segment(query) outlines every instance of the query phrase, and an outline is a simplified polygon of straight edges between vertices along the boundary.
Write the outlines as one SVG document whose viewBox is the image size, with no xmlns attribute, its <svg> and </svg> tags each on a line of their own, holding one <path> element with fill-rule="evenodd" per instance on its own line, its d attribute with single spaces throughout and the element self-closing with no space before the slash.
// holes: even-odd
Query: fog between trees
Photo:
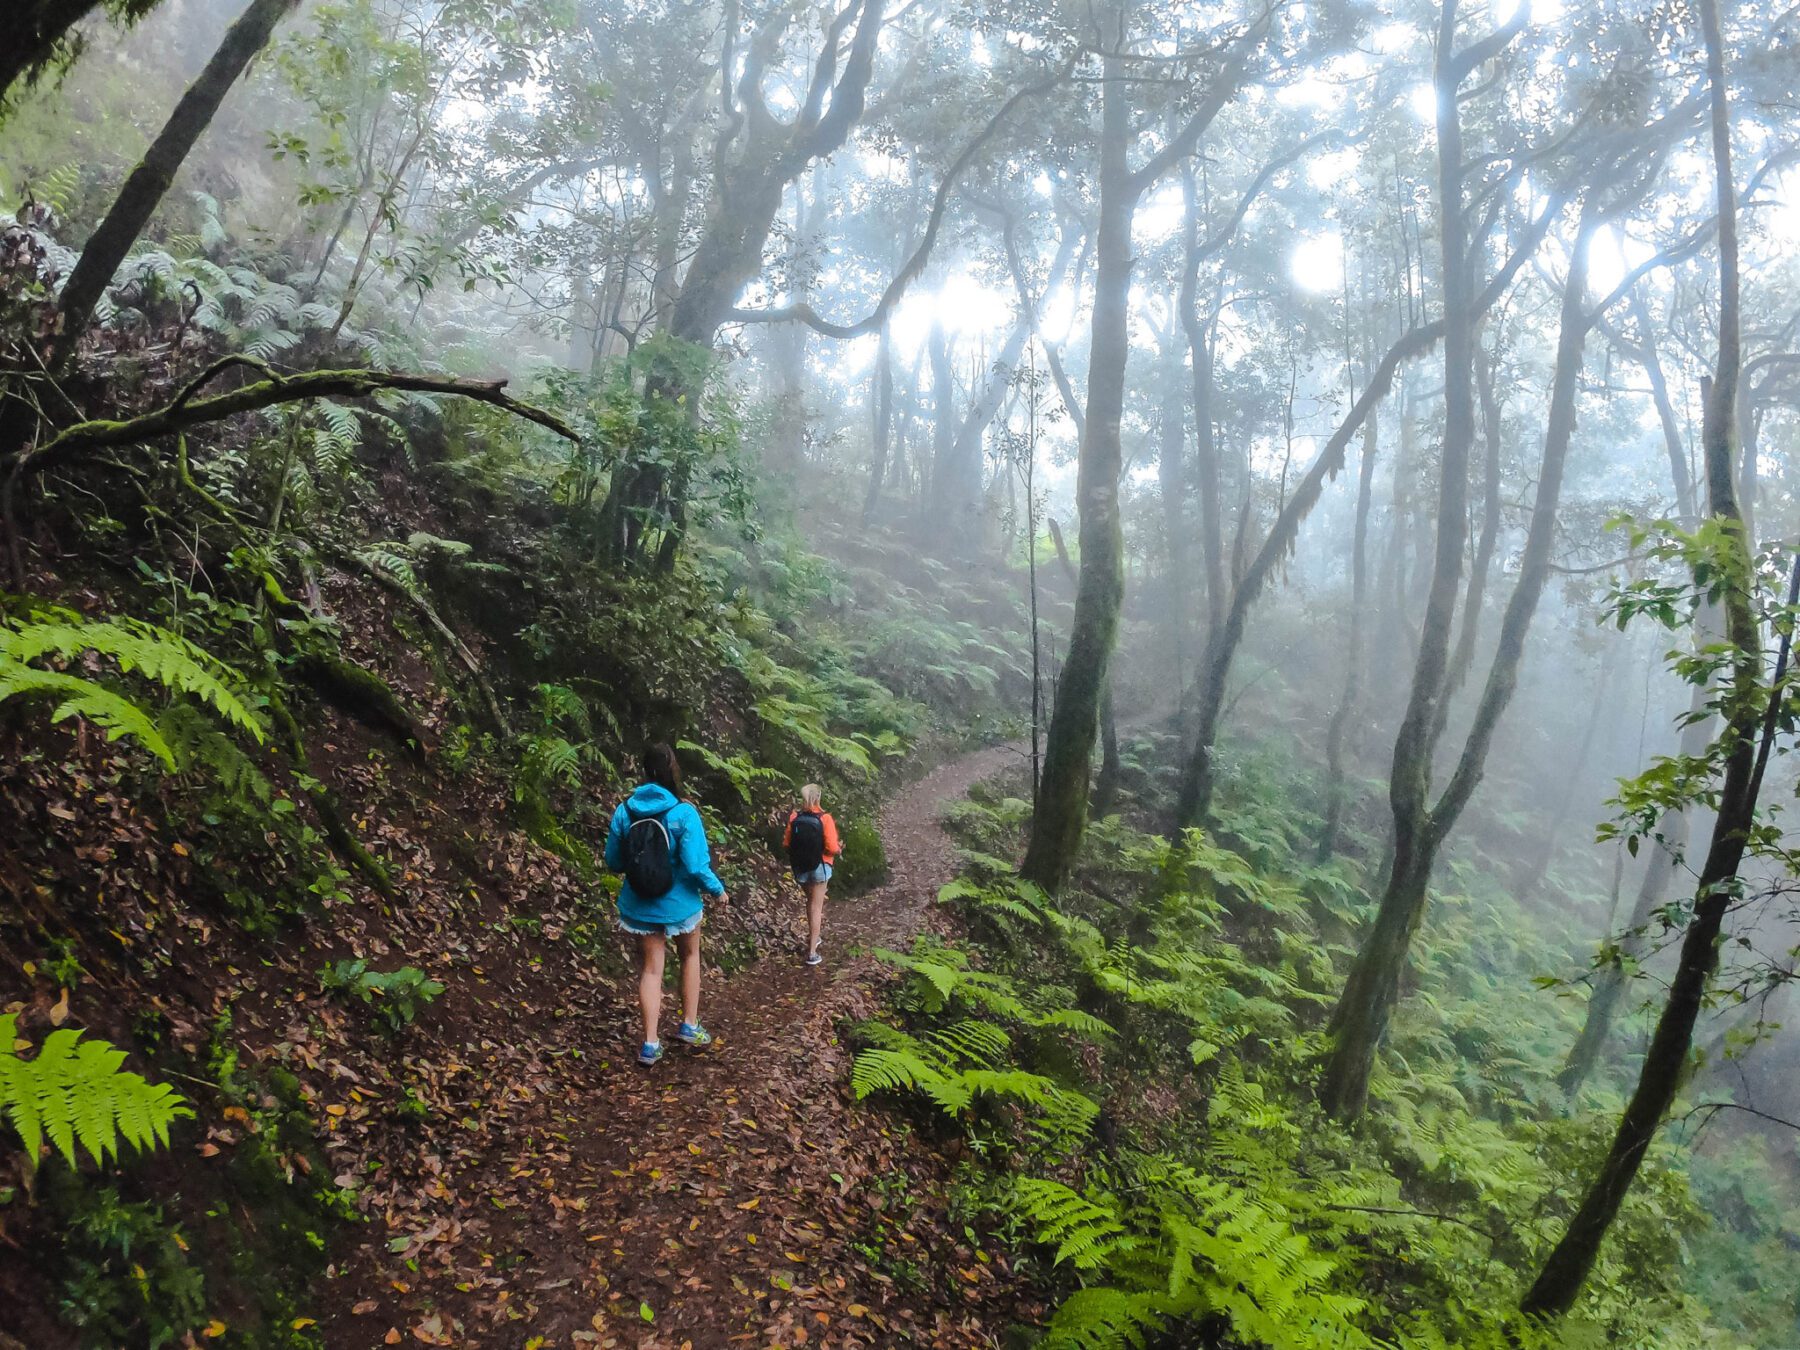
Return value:
<svg viewBox="0 0 1800 1350">
<path fill-rule="evenodd" d="M 1584 1116 L 1595 1134 L 1537 1242 L 1510 1262 L 1523 1310 L 1553 1321 L 1571 1310 L 1658 1131 L 1755 1153 L 1772 1189 L 1794 1195 L 1795 1039 L 1784 1027 L 1794 966 L 1791 663 L 1800 444 L 1800 10 L 1737 0 L 1250 4 L 763 2 L 289 0 L 28 4 L 19 54 L 1 69 L 0 186 L 21 221 L 8 238 L 7 473 L 16 580 L 55 467 L 201 425 L 197 389 L 154 425 L 68 431 L 152 366 L 189 378 L 232 352 L 262 364 L 221 371 L 203 393 L 260 389 L 224 411 L 290 406 L 296 372 L 351 367 L 469 382 L 508 376 L 510 395 L 546 411 L 529 449 L 587 520 L 590 559 L 619 577 L 688 576 L 696 548 L 750 533 L 885 537 L 958 573 L 1003 578 L 1035 613 L 1036 700 L 1021 672 L 1011 707 L 1041 766 L 1019 873 L 1052 898 L 1072 885 L 1088 822 L 1110 815 L 1178 843 L 1191 831 L 1258 859 L 1241 802 L 1273 795 L 1287 810 L 1284 857 L 1333 876 L 1356 898 L 1314 934 L 1336 965 L 1294 1093 L 1336 1124 L 1364 1130 L 1393 1026 L 1422 1017 L 1419 943 L 1447 902 L 1530 938 L 1531 955 L 1430 950 L 1432 1012 L 1470 967 L 1467 999 L 1538 1000 L 1561 1022 L 1531 1091 L 1476 1114 Z M 1796 1334 L 1791 1289 L 1756 1296 L 1762 1326 Z"/>
</svg>

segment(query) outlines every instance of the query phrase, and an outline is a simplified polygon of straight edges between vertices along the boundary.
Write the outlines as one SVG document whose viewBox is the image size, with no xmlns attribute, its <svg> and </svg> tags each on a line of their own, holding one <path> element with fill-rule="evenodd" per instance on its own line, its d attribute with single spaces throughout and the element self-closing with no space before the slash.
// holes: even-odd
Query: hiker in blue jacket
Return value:
<svg viewBox="0 0 1800 1350">
<path fill-rule="evenodd" d="M 708 1045 L 712 1039 L 698 1019 L 701 973 L 699 932 L 706 902 L 724 903 L 728 897 L 713 870 L 705 830 L 697 807 L 681 798 L 681 775 L 673 749 L 657 742 L 640 756 L 645 781 L 614 811 L 604 852 L 606 867 L 625 876 L 618 898 L 619 926 L 637 937 L 639 956 L 639 992 L 644 1031 L 638 1062 L 649 1067 L 662 1057 L 659 1029 L 667 941 L 674 938 L 681 963 L 682 1019 L 676 1037 L 693 1048 Z"/>
</svg>

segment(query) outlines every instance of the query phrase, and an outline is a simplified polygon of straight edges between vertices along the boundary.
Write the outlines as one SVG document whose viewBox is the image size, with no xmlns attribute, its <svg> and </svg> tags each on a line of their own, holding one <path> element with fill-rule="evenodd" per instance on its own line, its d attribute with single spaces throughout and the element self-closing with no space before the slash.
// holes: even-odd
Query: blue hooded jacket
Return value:
<svg viewBox="0 0 1800 1350">
<path fill-rule="evenodd" d="M 709 848 L 699 810 L 656 783 L 645 783 L 613 812 L 603 855 L 607 867 L 614 872 L 623 871 L 625 836 L 632 822 L 626 806 L 640 817 L 660 814 L 670 837 L 674 885 L 668 893 L 653 900 L 637 897 L 628 881 L 622 884 L 618 900 L 618 910 L 626 921 L 641 925 L 683 924 L 703 910 L 703 896 L 718 897 L 725 889 L 712 869 Z"/>
</svg>

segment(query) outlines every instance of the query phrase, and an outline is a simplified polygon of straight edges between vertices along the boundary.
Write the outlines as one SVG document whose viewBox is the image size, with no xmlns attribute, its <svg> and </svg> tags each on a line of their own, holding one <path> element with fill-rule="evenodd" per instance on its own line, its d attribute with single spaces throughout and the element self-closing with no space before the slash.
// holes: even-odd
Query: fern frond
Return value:
<svg viewBox="0 0 1800 1350">
<path fill-rule="evenodd" d="M 229 668 L 175 633 L 127 620 L 91 621 L 50 617 L 28 621 L 16 627 L 0 626 L 0 659 L 20 666 L 53 654 L 68 661 L 89 651 L 111 659 L 123 673 L 137 673 L 164 686 L 169 692 L 189 694 L 213 709 L 221 718 L 261 742 L 265 733 L 231 686 L 238 681 Z"/>
<path fill-rule="evenodd" d="M 1061 1304 L 1048 1327 L 1042 1344 L 1045 1350 L 1142 1350 L 1151 1335 L 1164 1327 L 1169 1300 L 1153 1292 L 1130 1292 L 1102 1286 L 1078 1290 Z"/>
<path fill-rule="evenodd" d="M 128 737 L 136 740 L 172 770 L 177 766 L 174 753 L 147 710 L 122 695 L 86 679 L 59 672 L 34 669 L 0 656 L 0 703 L 11 697 L 50 697 L 58 700 L 50 716 L 53 723 L 80 716 L 100 727 L 110 741 Z"/>
<path fill-rule="evenodd" d="M 1081 1270 L 1095 1270 L 1123 1249 L 1137 1244 L 1128 1234 L 1115 1204 L 1100 1204 L 1063 1184 L 1047 1178 L 1026 1178 L 1017 1179 L 1011 1190 L 1015 1211 L 1035 1229 L 1039 1243 L 1056 1247 L 1055 1264 L 1067 1262 Z"/>
<path fill-rule="evenodd" d="M 99 1164 L 118 1156 L 120 1139 L 137 1151 L 169 1144 L 169 1128 L 174 1120 L 193 1115 L 183 1099 L 167 1084 L 153 1084 L 122 1067 L 126 1054 L 100 1039 L 82 1039 L 82 1032 L 65 1028 L 50 1033 L 32 1060 L 21 1057 L 16 1014 L 0 1015 L 0 1105 L 23 1141 L 29 1166 L 35 1167 L 46 1139 L 71 1167 L 76 1166 L 78 1144 Z"/>
</svg>

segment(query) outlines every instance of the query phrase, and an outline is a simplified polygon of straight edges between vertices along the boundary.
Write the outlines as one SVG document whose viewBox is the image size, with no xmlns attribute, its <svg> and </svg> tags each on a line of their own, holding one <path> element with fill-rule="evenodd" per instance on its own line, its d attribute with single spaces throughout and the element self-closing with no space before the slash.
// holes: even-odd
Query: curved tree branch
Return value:
<svg viewBox="0 0 1800 1350">
<path fill-rule="evenodd" d="M 0 460 L 15 475 L 42 470 L 88 451 L 134 444 L 265 407 L 319 397 L 360 398 L 387 389 L 454 395 L 488 403 L 542 426 L 573 442 L 581 437 L 555 415 L 505 394 L 506 380 L 485 381 L 362 369 L 309 371 L 284 376 L 250 357 L 232 356 L 214 362 L 164 407 L 124 420 L 94 419 L 66 428 L 44 444 Z M 195 401 L 193 395 L 219 372 L 240 364 L 259 370 L 266 378 L 223 394 Z"/>
<path fill-rule="evenodd" d="M 1048 91 L 1070 74 L 1075 63 L 1071 60 L 1052 74 L 1018 90 L 1006 100 L 977 135 L 964 148 L 946 172 L 936 192 L 923 237 L 917 247 L 885 289 L 874 310 L 867 317 L 849 324 L 837 324 L 822 317 L 806 302 L 770 309 L 734 308 L 727 312 L 727 321 L 741 323 L 772 323 L 798 321 L 826 336 L 841 339 L 854 338 L 877 330 L 927 263 L 948 206 L 950 196 L 963 172 L 1021 102 Z"/>
</svg>

